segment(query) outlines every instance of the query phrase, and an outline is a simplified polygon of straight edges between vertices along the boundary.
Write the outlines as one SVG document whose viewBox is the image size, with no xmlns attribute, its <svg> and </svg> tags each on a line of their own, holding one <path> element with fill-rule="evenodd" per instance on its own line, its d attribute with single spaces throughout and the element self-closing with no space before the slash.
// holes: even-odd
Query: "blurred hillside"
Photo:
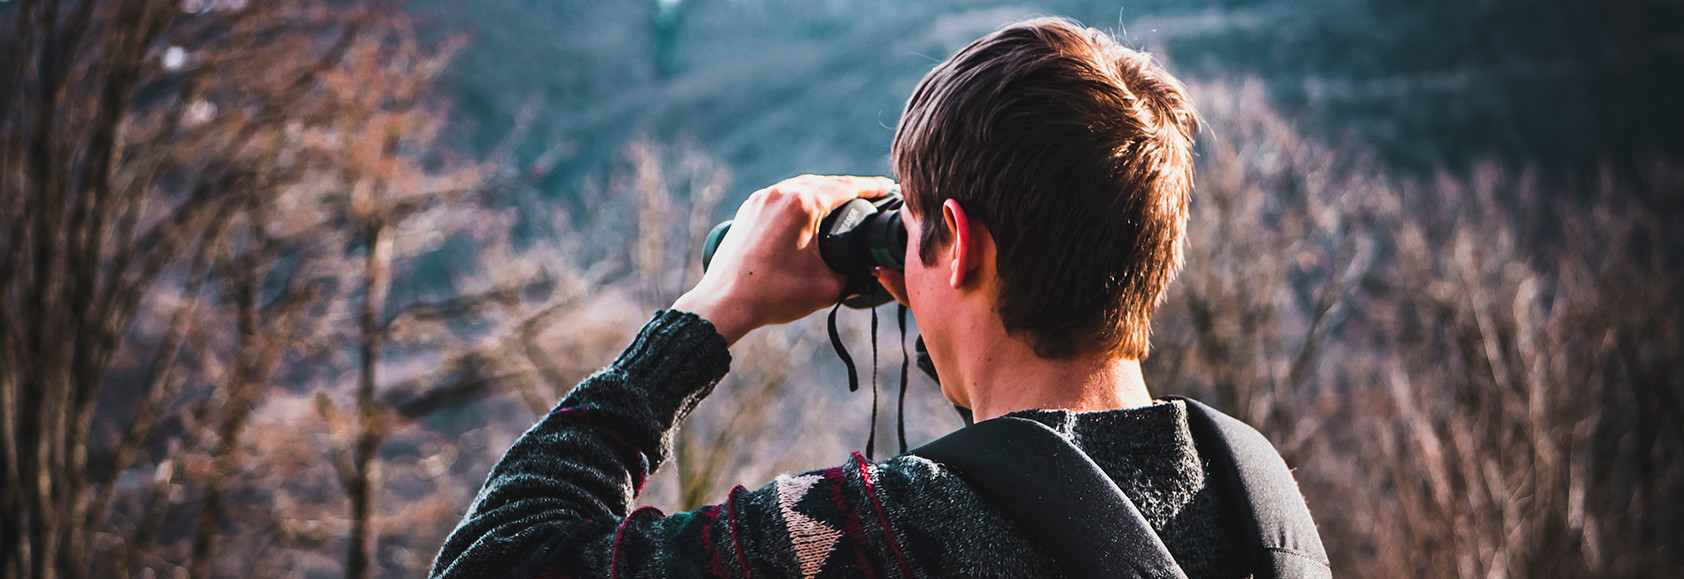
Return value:
<svg viewBox="0 0 1684 579">
<path fill-rule="evenodd" d="M 1014 18 L 1040 14 L 1065 15 L 1120 34 L 1132 45 L 1164 54 L 1183 78 L 1259 78 L 1271 102 L 1312 137 L 1332 142 L 1355 141 L 1379 152 L 1392 165 L 1427 173 L 1443 165 L 1462 171 L 1484 158 L 1540 162 L 1547 167 L 1587 173 L 1607 163 L 1628 171 L 1657 152 L 1679 152 L 1684 145 L 1684 115 L 1674 103 L 1684 80 L 1684 4 L 1672 0 L 1564 1 L 1224 0 L 1114 2 L 891 1 L 648 0 L 637 2 L 486 0 L 421 0 L 440 29 L 469 32 L 474 39 L 447 73 L 445 90 L 455 98 L 465 137 L 482 149 L 505 132 L 520 112 L 535 107 L 534 136 L 522 159 L 531 163 L 548 150 L 543 190 L 565 196 L 583 179 L 601 179 L 615 150 L 635 135 L 696 143 L 736 170 L 739 186 L 734 198 L 796 172 L 885 173 L 888 142 L 907 93 L 930 66 L 968 41 Z"/>
<path fill-rule="evenodd" d="M 1676 2 L 1404 2 L 1050 3 L 698 0 L 623 3 L 424 0 L 422 19 L 395 2 L 195 0 L 9 1 L 1 12 L 0 56 L 0 284 L 0 577 L 420 577 L 499 455 L 579 380 L 609 362 L 647 317 L 696 282 L 699 238 L 749 190 L 797 172 L 880 173 L 902 100 L 928 67 L 972 38 L 1028 13 L 1065 13 L 1170 54 L 1205 114 L 1186 267 L 1157 315 L 1146 373 L 1155 394 L 1192 394 L 1258 426 L 1295 468 L 1341 577 L 1676 577 L 1684 558 L 1684 309 L 1684 232 L 1672 225 L 1684 179 L 1674 98 L 1680 45 Z M 834 464 L 867 440 L 872 396 L 847 393 L 820 316 L 755 332 L 734 347 L 732 373 L 676 436 L 674 453 L 638 501 L 674 512 L 722 500 L 732 485 L 762 485 L 775 474 Z M 874 356 L 866 313 L 841 315 L 843 337 L 886 395 L 877 422 L 879 457 L 890 444 L 899 356 L 892 311 L 885 309 Z M 917 445 L 959 424 L 934 385 L 915 373 L 907 403 L 908 437 Z"/>
</svg>

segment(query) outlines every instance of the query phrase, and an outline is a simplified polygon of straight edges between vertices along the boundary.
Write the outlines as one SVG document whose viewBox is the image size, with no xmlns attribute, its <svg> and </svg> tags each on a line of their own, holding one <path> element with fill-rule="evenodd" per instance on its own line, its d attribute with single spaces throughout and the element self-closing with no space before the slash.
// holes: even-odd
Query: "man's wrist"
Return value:
<svg viewBox="0 0 1684 579">
<path fill-rule="evenodd" d="M 724 337 L 727 345 L 733 344 L 756 327 L 751 320 L 748 309 L 732 301 L 699 292 L 699 287 L 684 294 L 673 303 L 672 309 L 692 313 L 711 323 L 719 334 Z"/>
</svg>

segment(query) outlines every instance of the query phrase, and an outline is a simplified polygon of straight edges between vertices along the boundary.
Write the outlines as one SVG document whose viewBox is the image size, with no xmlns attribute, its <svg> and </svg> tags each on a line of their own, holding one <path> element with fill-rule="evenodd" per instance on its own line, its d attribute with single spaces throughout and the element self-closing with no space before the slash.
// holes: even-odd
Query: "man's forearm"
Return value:
<svg viewBox="0 0 1684 579">
<path fill-rule="evenodd" d="M 728 346 L 734 344 L 749 332 L 755 329 L 750 312 L 743 305 L 724 301 L 712 296 L 693 290 L 682 295 L 674 304 L 672 309 L 692 313 L 712 324 L 717 332 L 724 338 Z"/>
<path fill-rule="evenodd" d="M 443 546 L 432 572 L 437 577 L 471 577 L 505 573 L 540 555 L 548 545 L 587 521 L 625 517 L 644 480 L 667 459 L 671 432 L 727 372 L 730 359 L 726 342 L 709 322 L 687 312 L 668 310 L 657 313 L 613 364 L 585 380 L 548 415 L 519 439 L 491 472 L 469 512 Z"/>
</svg>

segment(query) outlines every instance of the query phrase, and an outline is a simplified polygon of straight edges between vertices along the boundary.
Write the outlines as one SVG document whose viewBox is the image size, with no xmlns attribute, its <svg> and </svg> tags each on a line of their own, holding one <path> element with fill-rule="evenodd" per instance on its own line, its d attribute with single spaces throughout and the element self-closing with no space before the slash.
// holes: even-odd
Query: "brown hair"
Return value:
<svg viewBox="0 0 1684 579">
<path fill-rule="evenodd" d="M 1180 265 L 1192 176 L 1191 145 L 1199 123 L 1185 88 L 1145 54 L 1119 45 L 1106 34 L 1063 19 L 1042 18 L 1019 22 L 975 41 L 932 70 L 916 88 L 899 123 L 891 155 L 910 209 L 924 220 L 917 242 L 926 265 L 951 237 L 940 216 L 944 200 L 953 199 L 990 232 L 996 244 L 1000 292 L 997 308 L 1009 332 L 1027 331 L 1038 355 L 1053 359 L 1096 350 L 1137 359 L 1147 355 L 1151 316 Z"/>
</svg>

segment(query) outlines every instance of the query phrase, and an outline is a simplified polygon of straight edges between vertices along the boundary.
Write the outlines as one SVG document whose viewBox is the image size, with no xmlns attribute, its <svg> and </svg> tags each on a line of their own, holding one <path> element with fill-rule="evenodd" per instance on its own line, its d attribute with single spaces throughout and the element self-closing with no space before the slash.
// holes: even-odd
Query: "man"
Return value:
<svg viewBox="0 0 1684 579">
<path fill-rule="evenodd" d="M 878 278 L 917 318 L 946 396 L 980 421 L 1008 414 L 1041 422 L 1079 445 L 1128 496 L 1190 577 L 1245 577 L 1235 560 L 1237 537 L 1190 436 L 1185 402 L 1152 400 L 1141 374 L 1152 312 L 1179 266 L 1191 180 L 1191 146 L 1197 119 L 1183 86 L 1144 55 L 1120 46 L 1104 34 L 1059 19 L 1020 22 L 978 40 L 935 68 L 914 91 L 897 131 L 892 156 L 907 203 L 902 212 L 909 235 L 905 272 L 879 271 Z M 729 368 L 728 345 L 760 326 L 790 322 L 834 303 L 844 281 L 822 263 L 813 242 L 821 217 L 851 198 L 881 196 L 896 184 L 884 178 L 802 176 L 757 192 L 742 206 L 705 277 L 669 309 L 658 313 L 611 366 L 589 378 L 516 443 L 492 472 L 468 515 L 443 546 L 432 573 L 439 577 L 1012 577 L 1059 576 L 1058 566 L 1012 518 L 944 466 L 910 455 L 872 464 L 858 454 L 836 468 L 779 478 L 758 490 L 734 489 L 724 503 L 669 517 L 649 507 L 627 512 L 644 480 L 667 456 L 673 431 Z"/>
</svg>

